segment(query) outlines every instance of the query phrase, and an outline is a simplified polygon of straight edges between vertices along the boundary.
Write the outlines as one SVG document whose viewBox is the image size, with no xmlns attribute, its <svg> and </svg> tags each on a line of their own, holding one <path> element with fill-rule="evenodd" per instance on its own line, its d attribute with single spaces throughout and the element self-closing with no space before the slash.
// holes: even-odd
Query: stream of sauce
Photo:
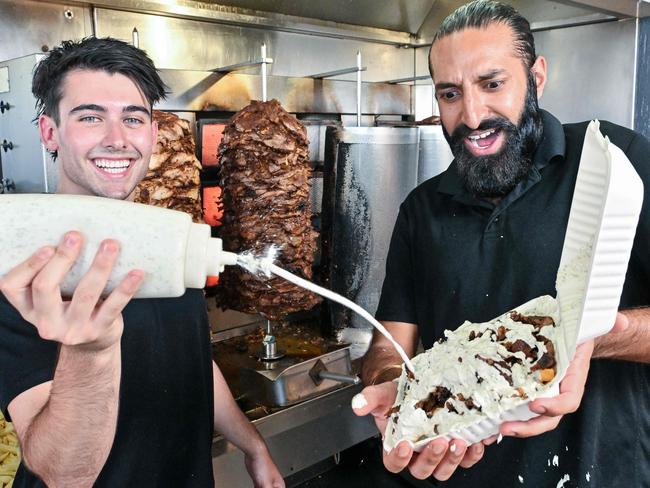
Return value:
<svg viewBox="0 0 650 488">
<path fill-rule="evenodd" d="M 338 303 L 350 309 L 359 315 L 371 324 L 385 337 L 389 340 L 400 356 L 406 366 L 411 372 L 415 374 L 414 366 L 402 347 L 394 339 L 381 323 L 376 320 L 371 314 L 361 307 L 350 300 L 340 295 L 289 272 L 274 264 L 278 250 L 275 246 L 271 246 L 264 257 L 258 257 L 254 256 L 250 253 L 245 253 L 239 254 L 237 264 L 252 273 L 257 275 L 261 273 L 269 277 L 273 274 L 287 280 L 294 284 Z"/>
</svg>

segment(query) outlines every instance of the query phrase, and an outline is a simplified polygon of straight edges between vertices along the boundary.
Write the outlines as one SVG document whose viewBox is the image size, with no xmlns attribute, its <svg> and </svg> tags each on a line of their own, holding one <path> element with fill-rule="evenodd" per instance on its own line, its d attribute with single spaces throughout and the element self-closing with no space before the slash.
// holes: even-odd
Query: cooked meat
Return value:
<svg viewBox="0 0 650 488">
<path fill-rule="evenodd" d="M 186 212 L 191 215 L 195 222 L 203 222 L 200 195 L 200 172 L 201 166 L 195 155 L 195 145 L 192 135 L 189 122 L 173 114 L 155 110 L 153 116 L 159 127 L 157 143 L 151 158 L 146 176 L 135 189 L 135 201 L 139 202 Z"/>
<path fill-rule="evenodd" d="M 219 149 L 220 159 L 219 183 L 223 190 L 224 213 L 221 230 L 225 249 L 234 252 L 251 251 L 261 254 L 272 244 L 281 246 L 278 265 L 304 278 L 311 279 L 317 234 L 311 225 L 310 176 L 306 130 L 295 117 L 286 112 L 276 100 L 266 102 L 255 101 L 233 116 L 225 128 Z M 258 313 L 276 321 L 291 312 L 310 309 L 320 301 L 317 296 L 282 279 L 275 277 L 265 280 L 252 277 L 245 271 L 232 267 L 222 273 L 217 302 L 220 306 L 249 313 Z"/>
<path fill-rule="evenodd" d="M 551 317 L 545 316 L 525 316 L 516 312 L 511 312 L 511 316 L 512 320 L 532 325 L 538 328 L 549 325 L 554 325 L 554 321 Z"/>
<path fill-rule="evenodd" d="M 447 400 L 452 396 L 452 392 L 446 388 L 442 386 L 438 386 L 432 391 L 426 399 L 416 403 L 415 407 L 423 409 L 429 417 L 434 413 L 436 409 L 441 408 L 446 405 Z"/>
</svg>

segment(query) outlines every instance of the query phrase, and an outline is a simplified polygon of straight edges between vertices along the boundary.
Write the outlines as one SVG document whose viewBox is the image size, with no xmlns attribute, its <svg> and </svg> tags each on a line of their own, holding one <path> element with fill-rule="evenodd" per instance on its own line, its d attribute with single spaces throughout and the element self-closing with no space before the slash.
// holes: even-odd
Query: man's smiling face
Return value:
<svg viewBox="0 0 650 488">
<path fill-rule="evenodd" d="M 432 46 L 430 60 L 443 128 L 457 162 L 460 175 L 469 191 L 479 196 L 492 197 L 505 195 L 525 176 L 530 168 L 533 150 L 538 141 L 540 124 L 536 97 L 541 94 L 545 80 L 545 60 L 539 57 L 529 72 L 514 45 L 513 29 L 502 23 L 494 23 L 482 29 L 468 28 L 448 35 L 436 41 Z"/>
<path fill-rule="evenodd" d="M 74 70 L 67 74 L 62 83 L 62 96 L 59 106 L 59 124 L 46 115 L 40 116 L 39 123 L 42 140 L 49 151 L 58 151 L 59 177 L 59 193 L 95 195 L 119 199 L 131 198 L 133 190 L 146 173 L 153 146 L 157 137 L 157 128 L 151 119 L 151 107 L 137 85 L 126 76 L 93 70 Z"/>
</svg>

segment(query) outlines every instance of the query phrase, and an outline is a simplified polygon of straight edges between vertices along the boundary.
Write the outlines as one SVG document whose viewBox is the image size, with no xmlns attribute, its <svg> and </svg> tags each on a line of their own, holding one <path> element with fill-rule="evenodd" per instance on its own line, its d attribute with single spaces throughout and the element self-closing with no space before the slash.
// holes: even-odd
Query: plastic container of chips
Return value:
<svg viewBox="0 0 650 488">
<path fill-rule="evenodd" d="M 419 451 L 434 438 L 443 437 L 449 440 L 457 438 L 473 444 L 498 433 L 500 424 L 507 421 L 524 421 L 538 416 L 527 407 L 534 398 L 556 396 L 559 392 L 559 385 L 564 376 L 578 344 L 609 332 L 614 325 L 643 199 L 643 183 L 624 153 L 599 132 L 599 121 L 592 121 L 587 128 L 557 277 L 556 286 L 560 320 L 556 348 L 557 373 L 546 389 L 510 408 L 495 418 L 487 417 L 464 427 L 414 442 L 415 451 Z M 394 438 L 391 417 L 386 430 L 384 446 L 388 451 L 403 439 Z M 403 384 L 406 380 L 404 373 L 399 381 L 397 405 L 404 391 Z M 531 306 L 532 301 L 516 308 L 523 312 Z"/>
</svg>

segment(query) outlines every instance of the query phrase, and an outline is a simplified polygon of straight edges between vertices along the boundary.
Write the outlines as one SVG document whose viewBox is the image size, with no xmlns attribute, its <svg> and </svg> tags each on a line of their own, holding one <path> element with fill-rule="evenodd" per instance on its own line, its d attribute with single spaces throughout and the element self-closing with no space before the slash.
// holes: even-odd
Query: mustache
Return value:
<svg viewBox="0 0 650 488">
<path fill-rule="evenodd" d="M 455 145 L 460 143 L 473 132 L 478 131 L 483 131 L 493 129 L 503 130 L 513 134 L 518 129 L 509 119 L 502 117 L 491 117 L 493 118 L 484 119 L 476 129 L 470 129 L 469 127 L 462 123 L 454 130 L 450 137 L 451 143 Z"/>
</svg>

